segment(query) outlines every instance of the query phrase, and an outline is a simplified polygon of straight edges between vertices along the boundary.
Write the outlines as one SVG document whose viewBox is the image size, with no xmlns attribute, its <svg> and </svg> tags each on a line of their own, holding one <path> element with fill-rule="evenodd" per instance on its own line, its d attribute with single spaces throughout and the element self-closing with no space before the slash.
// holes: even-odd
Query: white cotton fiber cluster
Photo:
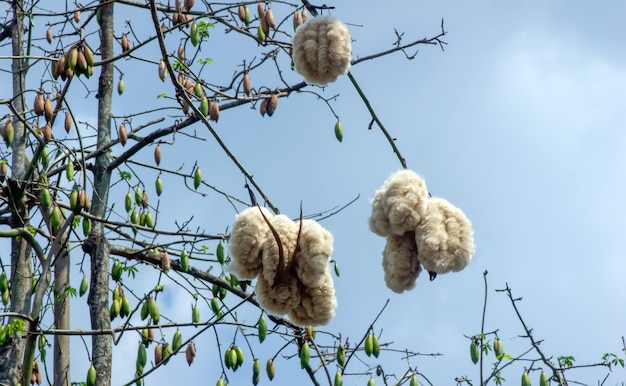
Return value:
<svg viewBox="0 0 626 386">
<path fill-rule="evenodd" d="M 387 237 L 387 241 L 383 253 L 383 258 L 382 263 L 385 276 L 385 282 L 388 288 L 397 293 L 401 293 L 407 290 L 414 288 L 416 279 L 421 271 L 421 267 L 418 258 L 418 254 L 414 232 L 408 232 L 401 236 L 392 235 Z"/>
<path fill-rule="evenodd" d="M 412 289 L 422 268 L 440 274 L 463 270 L 469 263 L 474 253 L 473 229 L 470 222 L 461 210 L 441 198 L 429 198 L 428 191 L 424 180 L 411 170 L 402 170 L 392 174 L 376 192 L 372 205 L 372 213 L 369 220 L 370 229 L 378 235 L 387 237 L 382 263 L 387 287 L 398 293 Z"/>
<path fill-rule="evenodd" d="M 249 279 L 257 278 L 255 286 L 255 293 L 261 307 L 272 314 L 281 315 L 288 314 L 293 322 L 300 325 L 314 325 L 327 324 L 333 316 L 337 305 L 333 281 L 329 269 L 329 262 L 333 249 L 333 238 L 329 231 L 313 220 L 302 220 L 302 226 L 284 215 L 273 216 L 264 208 L 253 207 L 237 215 L 229 241 L 232 260 L 228 268 L 239 277 Z M 282 250 L 282 267 L 280 263 L 280 249 L 274 232 L 278 236 Z M 261 209 L 267 221 L 261 216 Z"/>
<path fill-rule="evenodd" d="M 310 19 L 298 27 L 293 39 L 293 59 L 296 71 L 305 77 L 306 82 L 312 84 L 325 85 L 336 80 L 338 76 L 348 73 L 351 61 L 351 38 L 348 29 L 344 23 L 330 16 L 319 16 Z"/>
<path fill-rule="evenodd" d="M 375 233 L 383 237 L 391 235 L 402 235 L 407 232 L 414 231 L 419 223 L 426 209 L 426 202 L 428 198 L 428 191 L 424 179 L 411 170 L 405 169 L 392 174 L 385 182 L 381 188 L 377 190 L 372 205 L 372 213 L 369 221 L 370 229 Z"/>
<path fill-rule="evenodd" d="M 441 198 L 430 198 L 428 202 L 426 213 L 416 232 L 416 240 L 419 253 L 419 260 L 426 270 L 442 274 L 453 271 L 460 271 L 468 265 L 474 253 L 473 229 L 470 222 L 461 210 Z"/>
<path fill-rule="evenodd" d="M 273 217 L 269 210 L 263 207 L 250 207 L 236 216 L 229 240 L 230 253 L 232 260 L 228 268 L 240 278 L 245 279 L 252 279 L 256 277 L 261 270 L 261 251 L 269 228 L 263 216 L 270 220 Z"/>
</svg>

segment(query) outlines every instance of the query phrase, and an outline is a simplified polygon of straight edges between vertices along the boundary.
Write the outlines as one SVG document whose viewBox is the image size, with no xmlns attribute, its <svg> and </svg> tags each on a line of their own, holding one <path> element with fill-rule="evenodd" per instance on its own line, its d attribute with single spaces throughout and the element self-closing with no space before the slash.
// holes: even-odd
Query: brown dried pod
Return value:
<svg viewBox="0 0 626 386">
<path fill-rule="evenodd" d="M 196 348 L 194 343 L 192 342 L 190 342 L 187 347 L 185 354 L 186 354 L 186 359 L 188 363 L 189 367 L 191 365 L 195 356 L 196 352 Z"/>
<path fill-rule="evenodd" d="M 261 115 L 263 116 L 266 114 L 269 102 L 269 99 L 265 98 L 261 103 L 260 110 L 259 110 Z"/>
<path fill-rule="evenodd" d="M 41 116 L 44 112 L 44 108 L 45 104 L 43 96 L 41 93 L 37 93 L 35 97 L 34 103 L 33 106 L 33 110 L 35 114 Z"/>
<path fill-rule="evenodd" d="M 80 22 L 81 16 L 81 12 L 79 7 L 78 6 L 75 8 L 74 15 L 74 20 L 76 23 Z"/>
<path fill-rule="evenodd" d="M 267 111 L 268 116 L 272 117 L 276 109 L 278 101 L 278 96 L 277 94 L 273 94 L 271 97 L 267 106 Z"/>
<path fill-rule="evenodd" d="M 270 29 L 266 15 L 261 19 L 261 28 L 264 35 L 266 37 L 268 36 Z"/>
<path fill-rule="evenodd" d="M 248 96 L 250 95 L 251 91 L 251 82 L 250 77 L 248 73 L 245 73 L 243 79 L 243 85 L 244 93 Z"/>
<path fill-rule="evenodd" d="M 241 22 L 245 22 L 246 18 L 245 6 L 242 4 L 241 3 L 238 7 L 238 16 Z"/>
<path fill-rule="evenodd" d="M 2 162 L 1 164 L 0 162 L 0 182 L 4 182 L 8 173 L 8 167 L 6 162 Z"/>
<path fill-rule="evenodd" d="M 54 108 L 52 102 L 50 98 L 46 98 L 44 104 L 44 113 L 46 122 L 50 123 L 52 120 L 54 112 Z"/>
<path fill-rule="evenodd" d="M 148 208 L 149 201 L 149 197 L 147 191 L 145 190 L 143 190 L 142 195 L 142 199 L 141 203 L 143 208 L 146 209 Z"/>
<path fill-rule="evenodd" d="M 182 0 L 176 0 L 175 3 L 175 8 L 177 13 L 181 13 L 182 12 L 183 4 Z"/>
<path fill-rule="evenodd" d="M 163 23 L 161 25 L 161 31 L 163 36 L 165 37 L 167 30 L 168 30 L 167 26 Z"/>
<path fill-rule="evenodd" d="M 57 79 L 60 76 L 64 75 L 66 65 L 66 61 L 65 56 L 61 56 L 58 60 L 55 70 L 55 73 Z"/>
<path fill-rule="evenodd" d="M 293 21 L 293 25 L 294 31 L 296 30 L 298 26 L 299 26 L 303 23 L 302 18 L 302 14 L 299 9 L 294 12 Z"/>
<path fill-rule="evenodd" d="M 219 118 L 219 112 L 220 114 L 219 105 L 217 102 L 212 101 L 210 102 L 209 111 L 209 116 L 210 120 L 217 122 Z"/>
<path fill-rule="evenodd" d="M 130 43 L 127 37 L 126 38 L 126 34 L 125 33 L 122 37 L 121 42 L 121 47 L 123 52 L 126 52 L 130 50 Z"/>
<path fill-rule="evenodd" d="M 43 380 L 43 376 L 41 371 L 38 371 L 36 375 L 36 381 L 37 385 L 41 385 Z"/>
<path fill-rule="evenodd" d="M 166 65 L 164 60 L 162 59 L 161 59 L 158 66 L 158 74 L 160 79 L 164 82 L 165 82 L 166 76 Z"/>
<path fill-rule="evenodd" d="M 181 15 L 177 12 L 175 12 L 172 16 L 172 21 L 174 25 L 180 24 L 179 23 L 179 15 Z"/>
<path fill-rule="evenodd" d="M 65 116 L 64 127 L 66 132 L 69 133 L 71 129 L 72 125 L 72 119 L 70 114 L 66 112 Z"/>
<path fill-rule="evenodd" d="M 185 52 L 184 46 L 181 43 L 178 48 L 178 57 L 179 61 L 184 62 L 186 57 Z"/>
<path fill-rule="evenodd" d="M 265 15 L 264 18 L 265 19 L 268 26 L 273 29 L 276 30 L 276 25 L 274 16 L 271 8 L 267 10 Z"/>
<path fill-rule="evenodd" d="M 126 129 L 124 123 L 120 123 L 118 132 L 119 140 L 123 147 L 125 145 L 127 141 L 127 134 Z"/>
<path fill-rule="evenodd" d="M 182 105 L 182 109 L 184 114 L 187 115 L 189 112 L 189 105 L 185 99 L 183 99 L 181 103 Z"/>
<path fill-rule="evenodd" d="M 264 18 L 265 14 L 265 7 L 264 2 L 258 2 L 257 5 L 257 10 L 259 19 L 261 20 Z"/>
<path fill-rule="evenodd" d="M 78 195 L 77 206 L 81 208 L 86 208 L 84 209 L 88 210 L 87 205 L 88 200 L 87 199 L 87 193 L 85 189 L 81 189 L 80 191 L 79 189 Z"/>
<path fill-rule="evenodd" d="M 177 76 L 177 80 L 179 84 L 183 87 L 184 87 L 184 83 L 185 79 L 182 73 L 179 73 Z"/>
<path fill-rule="evenodd" d="M 180 25 L 179 29 L 180 28 L 183 26 L 188 27 L 189 25 L 190 18 L 187 14 L 183 13 L 179 13 L 178 16 L 178 21 Z"/>
<path fill-rule="evenodd" d="M 308 13 L 306 9 L 304 7 L 301 14 L 302 18 L 302 21 L 303 23 L 307 21 L 308 17 Z"/>
<path fill-rule="evenodd" d="M 167 251 L 164 251 L 161 255 L 161 259 L 160 266 L 161 264 L 161 269 L 166 273 L 170 270 L 171 266 L 171 263 L 169 255 Z"/>
<path fill-rule="evenodd" d="M 185 0 L 184 3 L 184 7 L 187 12 L 191 11 L 192 8 L 195 3 L 195 0 Z"/>
<path fill-rule="evenodd" d="M 73 46 L 66 54 L 66 64 L 65 69 L 69 68 L 73 70 L 75 69 L 77 63 L 78 57 L 78 50 L 76 46 Z"/>
<path fill-rule="evenodd" d="M 71 68 L 66 68 L 65 72 L 64 73 L 65 78 L 70 79 L 74 76 L 74 70 Z M 63 80 L 63 75 L 62 78 Z"/>
<path fill-rule="evenodd" d="M 161 160 L 161 150 L 160 145 L 157 144 L 154 151 L 154 159 L 157 166 L 160 164 Z"/>
<path fill-rule="evenodd" d="M 157 365 L 162 361 L 163 357 L 162 358 L 163 353 L 163 349 L 162 345 L 158 344 L 157 344 L 155 348 L 154 355 L 154 359 L 155 365 Z"/>
<path fill-rule="evenodd" d="M 51 128 L 50 123 L 46 123 L 41 129 L 41 131 L 43 138 L 44 142 L 47 144 L 51 141 L 52 137 L 52 132 Z"/>
<path fill-rule="evenodd" d="M 52 43 L 53 35 L 53 34 L 50 28 L 48 28 L 46 32 L 46 39 L 50 45 Z"/>
<path fill-rule="evenodd" d="M 189 91 L 189 93 L 193 94 L 195 85 L 194 82 L 189 79 L 185 79 L 183 86 Z"/>
</svg>

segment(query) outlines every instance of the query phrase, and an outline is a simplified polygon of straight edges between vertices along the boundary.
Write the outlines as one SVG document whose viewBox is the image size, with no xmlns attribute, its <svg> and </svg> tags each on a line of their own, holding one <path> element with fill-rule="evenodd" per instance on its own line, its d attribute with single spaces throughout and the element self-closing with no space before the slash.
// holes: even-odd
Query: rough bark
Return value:
<svg viewBox="0 0 626 386">
<path fill-rule="evenodd" d="M 25 315 L 30 314 L 30 302 L 32 267 L 30 256 L 30 247 L 23 238 L 13 238 L 11 246 L 11 288 L 10 311 Z M 12 3 L 13 17 L 11 30 L 12 48 L 12 53 L 14 57 L 12 61 L 14 106 L 17 112 L 22 113 L 25 109 L 23 93 L 27 68 L 22 57 L 24 50 L 24 32 L 22 28 L 24 16 L 20 10 L 24 8 L 22 0 L 17 0 Z M 21 371 L 21 362 L 24 350 L 25 339 L 21 333 L 9 337 L 0 351 L 0 385 L 15 385 L 20 381 Z M 13 121 L 15 133 L 12 149 L 12 192 L 17 192 L 26 181 L 21 181 L 26 171 L 26 161 L 24 125 L 15 117 Z M 17 228 L 28 224 L 29 216 L 24 200 L 16 196 L 12 196 L 12 213 L 10 221 L 12 227 Z M 15 319 L 11 317 L 10 323 Z"/>
<path fill-rule="evenodd" d="M 110 321 L 108 301 L 109 275 L 109 246 L 104 233 L 104 227 L 102 223 L 96 223 L 85 247 L 91 258 L 91 283 L 88 301 L 89 305 L 92 329 L 110 329 Z M 98 124 L 97 145 L 100 149 L 111 141 L 111 110 L 113 75 L 114 68 L 112 63 L 102 64 L 98 93 Z M 107 206 L 111 174 L 109 168 L 110 160 L 108 152 L 103 152 L 96 159 L 94 167 L 94 183 L 92 201 L 91 214 L 101 218 L 106 218 Z M 111 384 L 112 344 L 112 339 L 110 335 L 93 336 L 92 345 L 92 362 L 97 374 L 96 384 L 100 386 L 107 386 Z M 105 61 L 114 56 L 113 47 L 114 40 L 113 17 L 113 2 L 101 3 L 101 46 L 102 60 Z"/>
<path fill-rule="evenodd" d="M 69 265 L 70 258 L 65 247 L 55 262 L 55 287 L 61 297 L 55 302 L 54 309 L 55 329 L 70 330 L 70 296 L 63 293 L 63 289 L 70 285 Z M 70 337 L 59 335 L 54 337 L 54 386 L 70 386 L 71 382 L 70 377 Z"/>
</svg>

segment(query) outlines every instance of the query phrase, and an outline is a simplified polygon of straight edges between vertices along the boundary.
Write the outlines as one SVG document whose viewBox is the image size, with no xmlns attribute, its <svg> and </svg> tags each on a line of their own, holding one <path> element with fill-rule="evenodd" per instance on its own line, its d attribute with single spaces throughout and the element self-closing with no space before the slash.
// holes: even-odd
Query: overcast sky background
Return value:
<svg viewBox="0 0 626 386">
<path fill-rule="evenodd" d="M 444 53 L 436 46 L 421 46 L 414 60 L 406 60 L 401 53 L 358 64 L 351 70 L 412 169 L 424 177 L 432 195 L 446 198 L 464 211 L 474 225 L 477 255 L 464 271 L 440 276 L 432 283 L 422 274 L 414 290 L 398 295 L 385 288 L 381 263 L 384 240 L 369 231 L 367 221 L 374 192 L 400 164 L 377 128 L 367 131 L 370 116 L 346 76 L 319 92 L 325 97 L 338 96 L 332 103 L 344 126 L 344 142 L 339 144 L 333 136 L 334 117 L 313 94 L 295 94 L 280 100 L 275 116 L 269 119 L 246 107 L 222 112 L 215 129 L 283 213 L 296 218 L 301 200 L 306 213 L 317 213 L 360 197 L 357 202 L 321 224 L 335 235 L 335 258 L 341 267 L 341 278 L 334 277 L 339 307 L 327 330 L 343 332 L 351 341 L 360 338 L 388 298 L 389 305 L 375 326 L 381 341 L 422 353 L 442 353 L 442 358 L 420 357 L 410 361 L 436 385 L 454 384 L 454 376 L 465 376 L 478 382 L 477 366 L 470 364 L 467 336 L 479 333 L 483 300 L 483 271 L 488 270 L 489 298 L 485 331 L 498 330 L 507 352 L 515 356 L 530 346 L 505 294 L 493 292 L 508 284 L 522 300 L 518 307 L 547 356 L 574 355 L 578 364 L 597 363 L 606 351 L 621 354 L 626 312 L 622 301 L 626 296 L 624 168 L 626 141 L 624 105 L 626 98 L 626 30 L 622 21 L 626 6 L 619 1 L 417 2 L 391 0 L 379 5 L 336 1 L 332 14 L 350 25 L 354 58 L 389 49 L 395 41 L 394 28 L 404 33 L 405 42 L 438 34 L 442 17 L 447 33 Z M 197 158 L 207 182 L 244 199 L 243 178 L 201 126 L 194 129 L 208 141 L 200 142 L 177 137 L 176 146 L 163 145 L 163 167 L 182 167 L 188 173 Z M 159 226 L 173 228 L 173 219 L 194 215 L 197 224 L 208 233 L 224 232 L 236 213 L 214 192 L 202 199 L 189 194 L 172 180 L 161 199 Z M 146 379 L 145 385 L 168 385 L 178 381 L 213 384 L 219 375 L 214 349 L 215 335 L 207 332 L 197 340 L 198 356 L 188 371 L 183 358 L 178 358 Z M 120 116 L 150 105 L 163 90 L 173 95 L 173 87 L 157 80 L 155 66 L 146 67 L 145 79 L 132 74 L 134 64 L 121 62 L 119 68 L 128 71 L 124 96 L 114 98 L 114 114 Z M 216 61 L 202 72 L 208 82 L 230 77 L 250 49 L 265 52 L 250 41 L 232 48 L 221 28 L 215 30 L 201 52 Z M 136 339 L 132 336 L 115 349 L 113 385 L 129 380 L 134 372 Z M 188 316 L 192 297 L 170 285 L 162 298 L 161 313 Z M 278 360 L 276 385 L 294 384 L 303 377 L 297 361 Z M 73 339 L 73 379 L 82 380 L 87 367 L 82 341 Z M 386 370 L 400 376 L 407 367 L 385 352 L 378 360 L 361 356 L 370 365 L 382 364 Z M 590 385 L 603 378 L 606 370 L 580 369 L 569 376 Z M 96 103 L 79 109 L 80 119 L 96 123 Z M 252 77 L 253 85 L 282 86 L 270 70 L 266 78 Z M 132 19 L 134 28 L 149 28 L 149 16 L 145 13 Z M 283 76 L 292 85 L 302 79 L 284 63 Z M 502 374 L 512 385 L 519 381 L 521 367 Z M 364 385 L 369 377 L 345 377 L 345 385 Z M 89 328 L 83 314 L 74 314 L 73 327 Z M 249 382 L 249 368 L 245 368 L 230 383 Z M 623 382 L 625 371 L 616 369 L 607 384 Z M 152 274 L 141 271 L 145 289 L 153 287 Z M 145 170 L 146 185 L 152 188 L 157 172 Z M 110 197 L 123 214 L 123 192 Z M 116 17 L 117 33 L 122 32 L 128 14 Z M 147 149 L 136 158 L 150 164 L 153 150 Z M 167 49 L 174 51 L 179 40 L 170 36 Z M 248 319 L 254 323 L 259 313 L 253 312 Z M 269 352 L 257 353 L 264 363 Z M 276 5 L 275 16 L 284 16 Z"/>
</svg>

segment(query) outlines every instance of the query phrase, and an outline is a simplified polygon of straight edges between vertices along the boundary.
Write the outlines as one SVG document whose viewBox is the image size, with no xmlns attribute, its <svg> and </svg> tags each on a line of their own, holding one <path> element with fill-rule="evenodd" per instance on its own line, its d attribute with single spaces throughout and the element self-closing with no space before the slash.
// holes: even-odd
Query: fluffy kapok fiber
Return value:
<svg viewBox="0 0 626 386">
<path fill-rule="evenodd" d="M 474 253 L 473 229 L 469 220 L 461 210 L 442 198 L 430 198 L 427 202 L 427 208 L 423 218 L 415 233 L 415 237 L 419 253 L 418 259 L 426 270 L 442 274 L 452 271 L 460 271 L 468 265 Z"/>
<path fill-rule="evenodd" d="M 236 216 L 229 240 L 230 253 L 232 260 L 227 269 L 243 279 L 252 279 L 256 277 L 261 269 L 261 251 L 267 232 L 269 228 L 261 213 L 262 212 L 269 221 L 273 217 L 269 210 L 263 207 L 249 207 Z"/>
<path fill-rule="evenodd" d="M 347 74 L 351 61 L 351 37 L 345 24 L 330 16 L 319 16 L 310 19 L 298 27 L 293 39 L 293 58 L 296 71 L 305 77 L 306 83 L 324 85 L 335 81 L 339 75 Z"/>
<path fill-rule="evenodd" d="M 298 229 L 297 225 L 288 217 L 282 214 L 274 217 L 270 222 L 280 239 L 282 247 L 283 259 L 283 270 L 290 261 L 295 251 Z M 275 278 L 279 268 L 279 249 L 277 241 L 274 236 L 273 232 L 268 228 L 265 235 L 264 243 L 262 247 L 262 266 L 261 273 L 269 286 L 273 286 Z"/>
<path fill-rule="evenodd" d="M 397 293 L 401 293 L 407 290 L 411 290 L 415 286 L 415 282 L 421 270 L 420 264 L 418 260 L 418 252 L 414 232 L 408 232 L 401 236 L 392 235 L 387 237 L 387 241 L 383 253 L 382 265 L 384 270 L 384 276 L 385 282 L 388 288 Z"/>
<path fill-rule="evenodd" d="M 376 192 L 372 205 L 372 211 L 369 221 L 370 229 L 375 233 L 382 236 L 396 235 L 400 236 L 408 232 L 415 231 L 426 210 L 426 202 L 428 198 L 428 191 L 424 179 L 411 170 L 403 169 L 392 174 Z"/>
<path fill-rule="evenodd" d="M 273 286 L 266 281 L 263 275 L 259 275 L 255 287 L 255 293 L 261 307 L 272 314 L 283 315 L 295 308 L 301 302 L 301 297 L 298 279 L 293 275 L 288 273 L 281 276 L 280 280 L 274 282 Z"/>
<path fill-rule="evenodd" d="M 333 250 L 333 238 L 329 231 L 325 229 L 317 222 L 313 220 L 305 219 L 302 223 L 302 228 L 299 243 L 299 250 L 296 255 L 295 267 L 295 271 L 301 283 L 308 287 L 318 287 L 324 284 L 325 278 L 325 274 L 328 269 L 328 263 Z M 295 225 L 299 228 L 299 223 Z"/>
<path fill-rule="evenodd" d="M 298 305 L 289 312 L 289 317 L 294 323 L 302 326 L 317 325 L 326 325 L 334 315 L 337 304 L 334 286 L 331 274 L 327 271 L 324 277 L 324 284 L 319 287 L 311 288 L 305 287 L 301 294 L 301 299 Z"/>
</svg>

